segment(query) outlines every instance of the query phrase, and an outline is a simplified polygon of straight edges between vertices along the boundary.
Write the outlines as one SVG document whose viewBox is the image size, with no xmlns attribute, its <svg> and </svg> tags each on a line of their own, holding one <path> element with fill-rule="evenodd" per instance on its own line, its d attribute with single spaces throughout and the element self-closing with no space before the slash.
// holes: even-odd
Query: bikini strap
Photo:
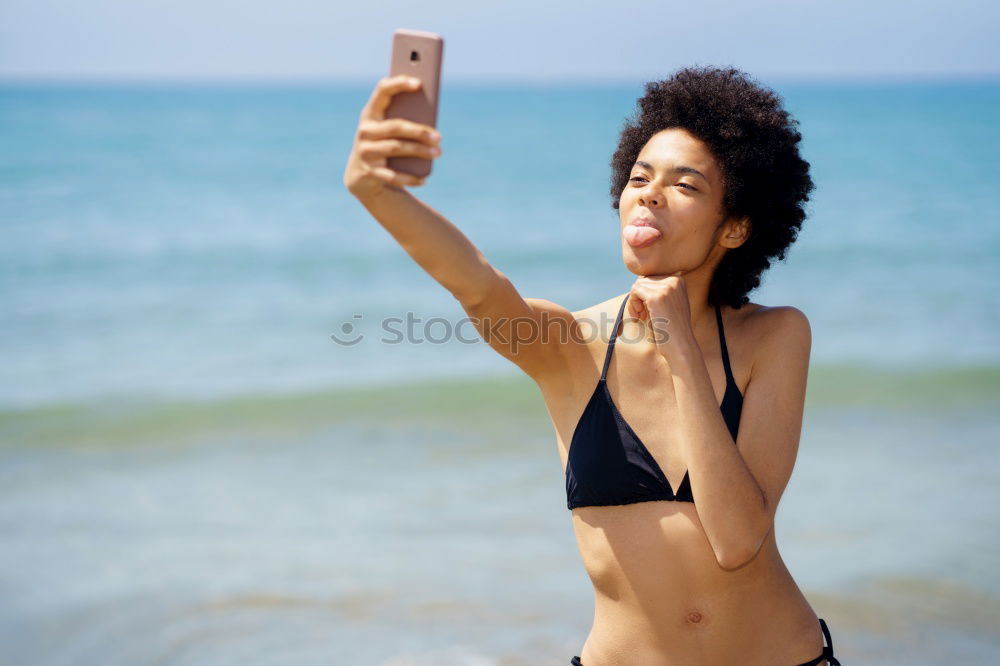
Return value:
<svg viewBox="0 0 1000 666">
<path fill-rule="evenodd" d="M 603 368 L 601 376 L 599 381 L 604 383 L 610 363 L 616 338 L 618 333 L 618 328 L 622 320 L 625 307 L 628 301 L 629 296 L 627 295 L 622 303 L 610 336 Z"/>
<path fill-rule="evenodd" d="M 723 364 L 725 370 L 727 382 L 735 383 L 731 368 L 728 351 L 725 339 L 723 321 L 720 307 L 716 303 L 715 308 L 717 320 L 717 325 L 719 333 Z"/>
<path fill-rule="evenodd" d="M 828 666 L 841 666 L 839 660 L 834 655 L 834 649 L 832 644 L 832 640 L 830 632 L 823 618 L 819 618 L 820 625 L 825 639 L 826 644 L 823 650 L 823 657 L 826 657 L 828 661 Z"/>
</svg>

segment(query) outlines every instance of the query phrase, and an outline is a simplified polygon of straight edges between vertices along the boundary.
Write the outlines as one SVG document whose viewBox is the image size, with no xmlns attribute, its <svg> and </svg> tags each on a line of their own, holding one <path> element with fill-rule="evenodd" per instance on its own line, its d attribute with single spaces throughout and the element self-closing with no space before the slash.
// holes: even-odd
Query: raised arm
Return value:
<svg viewBox="0 0 1000 666">
<path fill-rule="evenodd" d="M 418 264 L 457 299 L 487 343 L 537 381 L 560 374 L 564 368 L 564 345 L 577 330 L 573 314 L 551 301 L 523 298 L 505 275 L 491 265 L 484 256 L 456 226 L 404 188 L 423 184 L 425 179 L 388 169 L 387 158 L 394 156 L 415 156 L 431 159 L 437 157 L 430 150 L 438 143 L 433 137 L 434 128 L 402 119 L 385 119 L 385 111 L 393 94 L 415 90 L 409 76 L 382 78 L 362 112 L 352 151 L 344 175 L 345 186 Z"/>
</svg>

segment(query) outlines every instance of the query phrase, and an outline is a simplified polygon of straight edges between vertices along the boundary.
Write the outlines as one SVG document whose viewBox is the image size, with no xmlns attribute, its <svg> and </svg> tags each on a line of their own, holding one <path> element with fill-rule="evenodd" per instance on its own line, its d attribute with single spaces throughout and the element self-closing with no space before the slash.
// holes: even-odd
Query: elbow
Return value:
<svg viewBox="0 0 1000 666">
<path fill-rule="evenodd" d="M 731 544 L 725 547 L 715 548 L 716 559 L 719 565 L 723 570 L 730 571 L 736 570 L 741 568 L 756 558 L 766 537 L 766 534 L 764 537 L 752 540 L 746 539 L 738 543 Z"/>
<path fill-rule="evenodd" d="M 774 513 L 768 509 L 766 500 L 762 494 L 762 503 L 760 512 L 755 515 L 756 521 L 747 521 L 755 527 L 749 527 L 732 536 L 728 543 L 713 547 L 719 566 L 723 569 L 729 571 L 738 569 L 746 565 L 756 557 L 773 529 Z"/>
<path fill-rule="evenodd" d="M 749 548 L 728 548 L 730 549 L 716 551 L 716 558 L 719 566 L 724 570 L 729 571 L 733 571 L 742 567 L 752 560 L 756 552 L 750 553 Z"/>
<path fill-rule="evenodd" d="M 488 302 L 495 290 L 509 283 L 507 276 L 491 266 L 487 265 L 483 274 L 473 278 L 464 279 L 459 286 L 451 289 L 452 296 L 459 302 L 467 313 L 477 313 Z"/>
</svg>

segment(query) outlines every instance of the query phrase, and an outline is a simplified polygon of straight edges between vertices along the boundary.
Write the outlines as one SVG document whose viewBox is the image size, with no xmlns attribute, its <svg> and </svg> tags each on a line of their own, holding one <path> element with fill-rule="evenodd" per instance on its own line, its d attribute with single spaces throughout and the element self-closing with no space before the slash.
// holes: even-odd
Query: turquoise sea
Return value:
<svg viewBox="0 0 1000 666">
<path fill-rule="evenodd" d="M 44 666 L 161 664 L 558 665 L 579 653 L 593 617 L 592 592 L 573 540 L 554 435 L 537 387 L 466 328 L 459 304 L 415 263 L 341 186 L 344 165 L 370 85 L 6 84 L 0 88 L 0 663 Z M 830 626 L 837 656 L 846 664 L 993 664 L 1000 645 L 1000 532 L 1000 343 L 1000 82 L 765 83 L 779 91 L 804 134 L 802 149 L 817 185 L 800 238 L 750 299 L 769 305 L 795 305 L 811 318 L 814 342 L 806 414 L 795 470 L 778 512 L 776 534 L 784 560 L 816 611 Z M 570 87 L 448 85 L 444 82 L 439 121 L 444 152 L 426 186 L 412 191 L 455 223 L 527 296 L 547 298 L 576 310 L 626 291 L 635 278 L 622 266 L 617 214 L 610 206 L 608 161 L 643 84 Z M 388 319 L 410 317 L 413 329 L 402 339 L 386 329 Z"/>
</svg>

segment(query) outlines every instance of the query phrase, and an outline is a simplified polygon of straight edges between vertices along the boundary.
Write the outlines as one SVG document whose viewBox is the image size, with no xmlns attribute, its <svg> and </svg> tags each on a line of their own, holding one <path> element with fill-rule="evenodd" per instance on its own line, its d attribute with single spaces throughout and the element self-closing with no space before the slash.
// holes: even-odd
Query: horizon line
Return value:
<svg viewBox="0 0 1000 666">
<path fill-rule="evenodd" d="M 0 85 L 78 85 L 139 86 L 184 85 L 203 86 L 208 85 L 319 86 L 369 86 L 386 74 L 367 77 L 354 76 L 346 77 L 323 75 L 245 75 L 237 74 L 215 75 L 80 75 L 44 74 L 0 74 Z M 754 79 L 764 84 L 878 84 L 911 83 L 1000 83 L 1000 71 L 976 73 L 938 73 L 810 74 L 788 74 L 769 76 L 746 72 Z M 557 87 L 586 85 L 599 86 L 633 86 L 660 79 L 656 76 L 568 78 L 524 77 L 497 76 L 493 77 L 448 77 L 442 76 L 441 85 L 461 87 L 492 86 Z M 670 73 L 664 73 L 663 78 L 669 77 Z"/>
</svg>

